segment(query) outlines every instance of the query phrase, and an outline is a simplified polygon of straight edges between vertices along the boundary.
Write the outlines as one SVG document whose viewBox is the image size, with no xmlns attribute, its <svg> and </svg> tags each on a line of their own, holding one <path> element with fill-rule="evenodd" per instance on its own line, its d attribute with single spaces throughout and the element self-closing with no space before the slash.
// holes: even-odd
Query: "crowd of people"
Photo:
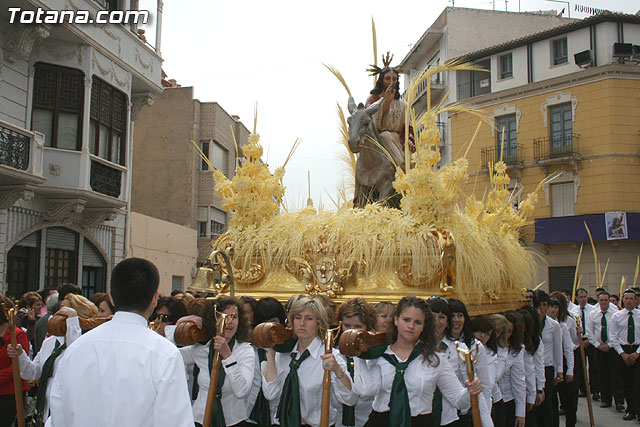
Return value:
<svg viewBox="0 0 640 427">
<path fill-rule="evenodd" d="M 17 305 L 16 346 L 11 345 L 8 318 L 0 311 L 0 427 L 13 425 L 16 415 L 11 359 L 18 358 L 29 424 L 61 427 L 90 426 L 203 426 L 214 353 L 220 354 L 221 362 L 213 407 L 213 426 L 320 426 L 324 373 L 331 373 L 329 426 L 472 426 L 471 396 L 477 396 L 479 415 L 484 427 L 558 426 L 564 416 L 566 426 L 575 426 L 578 399 L 587 395 L 580 349 L 581 344 L 587 359 L 591 399 L 621 412 L 621 420 L 640 420 L 640 352 L 640 318 L 638 289 L 626 289 L 619 301 L 599 287 L 593 300 L 583 288 L 577 291 L 575 304 L 567 292 L 526 291 L 530 304 L 517 310 L 471 318 L 463 301 L 436 296 L 427 300 L 409 295 L 396 303 L 383 302 L 373 305 L 359 297 L 339 304 L 326 297 L 295 295 L 284 305 L 273 298 L 230 297 L 206 298 L 190 292 L 160 297 L 158 270 L 147 260 L 132 258 L 123 261 L 113 269 L 109 294 L 96 294 L 87 300 L 78 286 L 68 284 L 24 294 L 17 302 L 0 296 L 5 307 Z M 356 329 L 385 333 L 386 343 L 355 357 L 343 355 L 337 347 L 325 352 L 324 331 L 339 324 L 343 330 Z M 252 329 L 265 322 L 277 322 L 291 329 L 293 339 L 272 348 L 257 348 L 252 342 Z M 203 331 L 203 339 L 192 345 L 176 345 L 176 331 L 185 322 L 192 322 Z M 471 350 L 475 360 L 475 375 L 471 381 L 458 350 Z M 67 329 L 63 336 L 47 334 L 47 325 L 61 317 Z M 217 330 L 217 313 L 226 313 L 229 320 L 221 336 Z M 84 319 L 109 319 L 89 331 Z"/>
</svg>

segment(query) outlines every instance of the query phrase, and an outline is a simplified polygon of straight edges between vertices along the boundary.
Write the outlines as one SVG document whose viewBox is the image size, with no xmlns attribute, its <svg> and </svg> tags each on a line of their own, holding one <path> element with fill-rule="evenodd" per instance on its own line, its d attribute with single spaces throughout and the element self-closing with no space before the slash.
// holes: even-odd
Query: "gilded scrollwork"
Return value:
<svg viewBox="0 0 640 427">
<path fill-rule="evenodd" d="M 415 276 L 412 267 L 412 263 L 410 259 L 407 260 L 400 265 L 396 271 L 398 277 L 402 284 L 406 286 L 427 288 L 428 289 L 437 289 L 441 292 L 446 293 L 452 292 L 456 281 L 456 264 L 455 241 L 451 233 L 436 231 L 432 234 L 438 239 L 439 252 L 439 267 L 433 271 L 425 272 Z"/>
<path fill-rule="evenodd" d="M 234 243 L 227 234 L 223 234 L 214 244 L 214 249 L 223 251 L 229 255 L 232 263 L 233 275 L 235 282 L 246 285 L 255 283 L 261 280 L 265 275 L 265 269 L 261 262 L 257 259 L 250 264 L 248 268 L 244 269 L 241 263 L 234 259 L 233 254 Z M 223 274 L 228 274 L 225 264 L 221 263 L 221 269 Z"/>
</svg>

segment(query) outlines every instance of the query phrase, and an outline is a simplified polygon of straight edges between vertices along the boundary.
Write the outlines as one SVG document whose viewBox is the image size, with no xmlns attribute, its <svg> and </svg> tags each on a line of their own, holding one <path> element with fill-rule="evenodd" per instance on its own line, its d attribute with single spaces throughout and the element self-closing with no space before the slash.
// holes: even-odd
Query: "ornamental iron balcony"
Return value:
<svg viewBox="0 0 640 427">
<path fill-rule="evenodd" d="M 29 160 L 30 144 L 31 138 L 27 135 L 22 134 L 14 130 L 1 126 L 0 127 L 0 164 L 9 166 L 21 170 L 27 170 L 29 165 Z"/>
<path fill-rule="evenodd" d="M 92 159 L 91 162 L 90 186 L 93 191 L 113 197 L 118 198 L 121 192 L 122 172 L 117 169 Z"/>
<path fill-rule="evenodd" d="M 502 161 L 509 167 L 524 167 L 524 155 L 523 157 L 524 150 L 522 144 L 513 144 L 505 147 L 502 151 Z M 483 168 L 488 168 L 490 163 L 495 165 L 501 158 L 501 151 L 499 147 L 492 147 L 490 148 L 485 148 L 481 149 L 481 160 Z"/>
<path fill-rule="evenodd" d="M 534 139 L 534 159 L 537 163 L 558 160 L 573 160 L 581 158 L 581 155 L 579 151 L 579 136 L 575 134 L 566 134 L 563 135 Z"/>
</svg>

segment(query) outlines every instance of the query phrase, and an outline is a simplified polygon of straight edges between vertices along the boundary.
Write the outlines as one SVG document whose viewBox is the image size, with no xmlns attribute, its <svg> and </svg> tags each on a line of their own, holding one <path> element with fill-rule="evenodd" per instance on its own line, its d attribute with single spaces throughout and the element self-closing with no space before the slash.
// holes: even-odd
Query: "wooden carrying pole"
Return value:
<svg viewBox="0 0 640 427">
<path fill-rule="evenodd" d="M 214 355 L 211 371 L 209 387 L 208 391 L 205 411 L 203 423 L 203 426 L 209 426 L 212 424 L 214 404 L 220 367 L 221 363 L 221 357 L 220 353 L 216 351 Z M 218 319 L 218 323 L 217 336 L 223 336 L 229 319 L 230 314 L 216 312 Z"/>
<path fill-rule="evenodd" d="M 323 384 L 321 406 L 321 416 L 320 427 L 329 427 L 330 409 L 331 383 L 331 371 L 324 369 Z M 325 338 L 324 342 L 325 346 L 325 354 L 331 354 L 336 334 L 340 330 L 340 325 L 338 328 L 328 329 L 325 333 Z"/>
<path fill-rule="evenodd" d="M 475 379 L 474 370 L 474 365 L 475 361 L 474 357 L 472 353 L 475 352 L 477 358 L 478 347 L 477 343 L 475 350 L 470 350 L 458 349 L 458 342 L 456 342 L 456 349 L 461 359 L 465 362 L 467 373 L 468 380 L 471 382 Z M 478 395 L 470 395 L 470 399 L 472 415 L 473 427 L 482 427 L 482 423 L 481 418 L 479 404 Z"/>
<path fill-rule="evenodd" d="M 585 383 L 590 423 L 590 427 L 595 427 L 595 423 L 594 419 L 592 403 L 591 392 L 585 353 L 582 334 L 579 334 L 579 347 L 582 364 L 583 376 Z M 577 316 L 576 319 L 578 326 L 581 326 L 581 320 L 580 316 Z"/>
<path fill-rule="evenodd" d="M 23 405 L 22 382 L 20 372 L 19 357 L 15 357 L 11 358 L 12 364 L 15 399 L 17 424 L 18 427 L 25 427 L 24 409 Z M 17 343 L 15 331 L 15 319 L 16 313 L 15 308 L 7 309 L 4 303 L 2 307 L 9 324 L 11 345 L 15 348 L 17 347 Z"/>
</svg>

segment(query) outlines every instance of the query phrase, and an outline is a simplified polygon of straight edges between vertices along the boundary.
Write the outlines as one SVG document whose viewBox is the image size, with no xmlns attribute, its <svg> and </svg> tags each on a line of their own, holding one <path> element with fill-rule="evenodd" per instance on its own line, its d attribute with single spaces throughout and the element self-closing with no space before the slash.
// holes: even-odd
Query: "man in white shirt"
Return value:
<svg viewBox="0 0 640 427">
<path fill-rule="evenodd" d="M 601 403 L 600 407 L 605 408 L 612 406 L 612 396 L 615 396 L 616 410 L 624 410 L 623 394 L 619 392 L 620 388 L 617 385 L 620 381 L 618 377 L 618 356 L 612 349 L 613 343 L 612 318 L 614 313 L 610 308 L 609 293 L 605 291 L 599 293 L 597 309 L 591 312 L 587 320 L 587 333 L 592 343 L 596 349 L 596 360 L 600 379 L 601 393 Z"/>
<path fill-rule="evenodd" d="M 623 304 L 624 308 L 613 315 L 611 323 L 613 342 L 612 346 L 615 351 L 619 355 L 618 364 L 622 378 L 625 398 L 627 400 L 628 410 L 622 419 L 627 420 L 632 420 L 637 417 L 640 421 L 640 362 L 637 360 L 640 359 L 640 310 L 636 306 L 637 295 L 633 290 L 629 289 L 623 293 Z"/>
<path fill-rule="evenodd" d="M 540 316 L 542 327 L 541 338 L 544 345 L 545 385 L 545 400 L 536 409 L 537 424 L 541 426 L 547 426 L 558 425 L 558 419 L 559 417 L 555 385 L 563 380 L 562 330 L 558 322 L 547 316 L 547 312 L 550 302 L 550 298 L 548 294 L 541 290 L 534 292 L 534 306 L 538 311 Z"/>
<path fill-rule="evenodd" d="M 588 369 L 592 398 L 595 402 L 600 400 L 600 393 L 599 380 L 596 360 L 595 355 L 595 348 L 590 342 L 590 338 L 586 333 L 587 317 L 592 311 L 598 309 L 594 306 L 588 304 L 588 292 L 584 289 L 577 289 L 576 296 L 578 302 L 578 306 L 572 313 L 580 322 L 581 327 L 583 331 L 583 339 L 582 344 L 585 350 L 585 355 L 588 361 Z M 586 396 L 586 384 L 582 369 L 577 373 L 580 383 L 580 396 Z"/>
<path fill-rule="evenodd" d="M 159 278 L 157 268 L 149 261 L 137 258 L 129 258 L 119 263 L 112 272 L 110 287 L 110 299 L 118 310 L 112 320 L 88 332 L 74 342 L 62 356 L 53 381 L 50 402 L 51 417 L 46 422 L 47 427 L 110 427 L 114 426 L 141 427 L 193 427 L 194 423 L 182 358 L 177 348 L 165 338 L 149 329 L 147 321 L 157 303 Z"/>
</svg>

